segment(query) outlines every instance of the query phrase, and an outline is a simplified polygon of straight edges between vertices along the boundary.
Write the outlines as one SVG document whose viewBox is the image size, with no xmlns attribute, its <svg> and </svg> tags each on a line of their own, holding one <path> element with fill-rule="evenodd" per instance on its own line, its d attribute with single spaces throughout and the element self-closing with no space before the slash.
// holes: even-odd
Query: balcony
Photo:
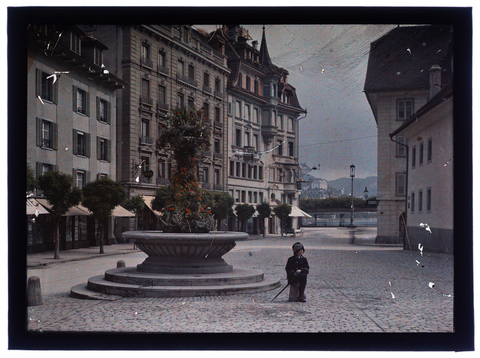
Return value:
<svg viewBox="0 0 480 358">
<path fill-rule="evenodd" d="M 261 128 L 261 133 L 264 138 L 265 142 L 270 143 L 275 136 L 277 135 L 278 131 L 277 127 L 273 125 L 262 125 Z"/>
<path fill-rule="evenodd" d="M 140 99 L 140 103 L 143 105 L 152 106 L 153 104 L 153 100 L 154 99 L 143 96 L 141 96 Z"/>
<path fill-rule="evenodd" d="M 169 105 L 167 103 L 157 102 L 157 112 L 162 111 L 168 111 L 169 109 Z"/>
<path fill-rule="evenodd" d="M 140 142 L 141 144 L 145 144 L 152 145 L 154 141 L 153 138 L 145 136 L 140 136 Z"/>
<path fill-rule="evenodd" d="M 212 88 L 207 86 L 203 86 L 203 91 L 207 93 L 212 94 L 213 92 Z"/>
<path fill-rule="evenodd" d="M 179 74 L 176 74 L 176 80 L 179 81 L 183 82 L 191 86 L 196 87 L 197 87 L 197 81 L 189 77 L 184 76 Z"/>
<path fill-rule="evenodd" d="M 214 152 L 213 154 L 213 158 L 217 160 L 222 160 L 223 158 L 223 154 L 220 152 Z"/>
<path fill-rule="evenodd" d="M 157 71 L 160 73 L 167 75 L 169 75 L 169 69 L 166 67 L 158 64 L 157 67 Z"/>
<path fill-rule="evenodd" d="M 140 63 L 141 61 L 141 65 L 149 68 L 153 68 L 153 61 L 147 58 L 143 58 L 142 56 Z"/>
</svg>

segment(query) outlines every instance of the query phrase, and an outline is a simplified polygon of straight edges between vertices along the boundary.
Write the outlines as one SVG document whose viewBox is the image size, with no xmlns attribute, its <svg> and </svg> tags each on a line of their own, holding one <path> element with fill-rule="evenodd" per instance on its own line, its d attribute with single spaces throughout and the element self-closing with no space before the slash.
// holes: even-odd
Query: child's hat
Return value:
<svg viewBox="0 0 480 358">
<path fill-rule="evenodd" d="M 305 249 L 304 247 L 300 242 L 296 242 L 292 247 L 293 252 L 295 253 L 299 251 L 300 250 L 304 250 L 305 253 Z"/>
</svg>

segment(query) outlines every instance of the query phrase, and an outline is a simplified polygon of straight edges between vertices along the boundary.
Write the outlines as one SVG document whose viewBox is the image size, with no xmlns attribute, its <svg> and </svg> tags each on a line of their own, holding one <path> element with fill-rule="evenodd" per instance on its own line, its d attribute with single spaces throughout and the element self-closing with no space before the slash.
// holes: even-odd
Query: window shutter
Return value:
<svg viewBox="0 0 480 358">
<path fill-rule="evenodd" d="M 58 102 L 58 85 L 59 79 L 57 79 L 57 81 L 53 84 L 52 95 L 52 102 L 55 104 L 59 103 Z"/>
<path fill-rule="evenodd" d="M 73 168 L 72 171 L 73 183 L 73 187 L 78 187 L 77 182 L 77 169 Z"/>
<path fill-rule="evenodd" d="M 42 163 L 40 162 L 36 162 L 36 177 L 37 181 L 38 179 L 41 175 L 42 167 Z"/>
<path fill-rule="evenodd" d="M 86 157 L 89 158 L 91 153 L 90 142 L 90 135 L 89 133 L 85 133 L 85 141 L 86 149 L 85 154 L 86 152 Z"/>
<path fill-rule="evenodd" d="M 72 96 L 73 111 L 76 112 L 77 112 L 78 109 L 77 104 L 77 87 L 75 86 L 73 86 L 72 94 L 73 98 Z"/>
<path fill-rule="evenodd" d="M 37 68 L 36 71 L 36 96 L 40 96 L 41 98 L 42 78 L 42 72 L 41 70 Z"/>
<path fill-rule="evenodd" d="M 52 133 L 52 149 L 57 150 L 58 150 L 58 124 L 53 122 L 51 123 Z"/>
<path fill-rule="evenodd" d="M 72 144 L 72 154 L 75 155 L 77 154 L 77 146 L 78 142 L 77 137 L 77 130 L 74 129 L 73 131 Z"/>
<path fill-rule="evenodd" d="M 107 155 L 107 161 L 110 162 L 111 162 L 111 140 L 107 140 L 106 142 L 107 148 L 106 147 Z"/>
<path fill-rule="evenodd" d="M 111 122 L 111 103 L 109 102 L 107 102 L 107 106 L 106 121 L 109 125 Z"/>
<path fill-rule="evenodd" d="M 90 94 L 87 90 L 85 93 L 85 114 L 88 116 L 90 116 Z"/>
<path fill-rule="evenodd" d="M 97 160 L 100 160 L 101 158 L 101 152 L 100 143 L 101 145 L 100 137 L 97 136 L 96 139 L 96 146 Z"/>
<path fill-rule="evenodd" d="M 100 98 L 98 97 L 96 97 L 96 116 L 97 120 L 101 121 L 100 120 Z"/>
<path fill-rule="evenodd" d="M 37 117 L 36 120 L 36 145 L 40 147 L 42 147 L 42 119 L 41 119 Z"/>
</svg>

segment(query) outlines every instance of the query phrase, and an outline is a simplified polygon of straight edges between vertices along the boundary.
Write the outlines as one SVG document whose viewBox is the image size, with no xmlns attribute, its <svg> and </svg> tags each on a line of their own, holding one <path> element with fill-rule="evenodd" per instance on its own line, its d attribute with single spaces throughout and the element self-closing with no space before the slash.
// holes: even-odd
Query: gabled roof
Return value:
<svg viewBox="0 0 480 358">
<path fill-rule="evenodd" d="M 452 45 L 453 35 L 451 27 L 447 25 L 431 25 L 426 26 L 397 27 L 371 44 L 364 90 L 366 92 L 376 92 L 400 89 L 429 89 L 429 70 L 433 64 L 439 64 L 442 68 L 442 82 L 446 83 L 452 79 L 452 73 L 450 61 L 452 52 Z"/>
</svg>

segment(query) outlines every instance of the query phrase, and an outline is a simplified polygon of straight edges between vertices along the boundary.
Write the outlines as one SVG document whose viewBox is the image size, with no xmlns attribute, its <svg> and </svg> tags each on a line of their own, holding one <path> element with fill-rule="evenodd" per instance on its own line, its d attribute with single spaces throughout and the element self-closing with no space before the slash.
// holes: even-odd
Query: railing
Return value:
<svg viewBox="0 0 480 358">
<path fill-rule="evenodd" d="M 145 58 L 141 58 L 141 65 L 148 67 L 153 68 L 153 61 L 149 59 Z"/>
<path fill-rule="evenodd" d="M 169 69 L 166 67 L 159 64 L 157 64 L 157 71 L 167 75 L 169 74 Z"/>
<path fill-rule="evenodd" d="M 189 77 L 184 76 L 179 74 L 176 74 L 176 79 L 180 81 L 184 82 L 192 86 L 197 87 L 197 81 Z"/>
<path fill-rule="evenodd" d="M 146 97 L 142 96 L 141 95 L 140 100 L 141 104 L 143 104 L 151 106 L 153 105 L 153 99 L 151 98 Z"/>
<path fill-rule="evenodd" d="M 169 109 L 169 105 L 167 103 L 157 102 L 157 110 L 163 110 L 168 111 Z"/>
<path fill-rule="evenodd" d="M 140 143 L 147 144 L 153 144 L 153 138 L 145 136 L 140 136 Z"/>
<path fill-rule="evenodd" d="M 212 88 L 207 86 L 203 86 L 203 90 L 204 92 L 212 94 L 213 92 Z"/>
</svg>

